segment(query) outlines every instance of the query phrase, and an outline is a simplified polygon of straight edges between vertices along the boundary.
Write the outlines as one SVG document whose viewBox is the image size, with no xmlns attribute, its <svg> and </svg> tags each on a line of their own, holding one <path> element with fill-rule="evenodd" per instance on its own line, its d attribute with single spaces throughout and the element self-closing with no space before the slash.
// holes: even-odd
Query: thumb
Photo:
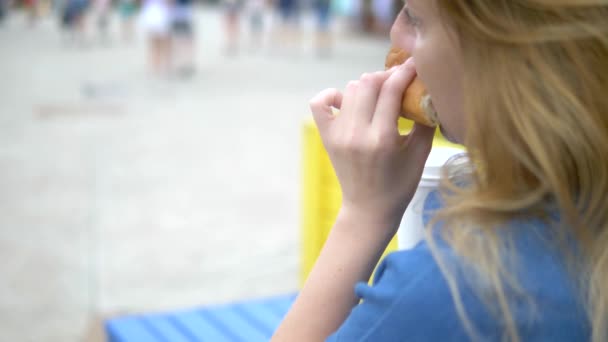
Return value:
<svg viewBox="0 0 608 342">
<path fill-rule="evenodd" d="M 342 93 L 336 89 L 331 88 L 323 91 L 318 94 L 312 99 L 310 101 L 310 107 L 315 121 L 320 131 L 323 130 L 334 117 L 332 108 L 340 109 L 343 97 Z"/>
</svg>

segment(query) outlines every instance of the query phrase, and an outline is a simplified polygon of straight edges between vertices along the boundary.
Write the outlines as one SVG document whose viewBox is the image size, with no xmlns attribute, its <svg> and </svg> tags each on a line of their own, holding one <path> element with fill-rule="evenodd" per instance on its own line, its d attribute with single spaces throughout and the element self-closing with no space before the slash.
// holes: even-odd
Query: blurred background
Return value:
<svg viewBox="0 0 608 342">
<path fill-rule="evenodd" d="M 389 46 L 388 32 L 402 0 L 277 0 L 273 1 L 127 0 L 0 0 L 0 341 L 103 341 L 102 320 L 122 314 L 164 311 L 292 292 L 298 290 L 300 261 L 302 125 L 309 117 L 308 100 L 324 87 L 342 87 L 365 72 L 382 69 Z"/>
</svg>

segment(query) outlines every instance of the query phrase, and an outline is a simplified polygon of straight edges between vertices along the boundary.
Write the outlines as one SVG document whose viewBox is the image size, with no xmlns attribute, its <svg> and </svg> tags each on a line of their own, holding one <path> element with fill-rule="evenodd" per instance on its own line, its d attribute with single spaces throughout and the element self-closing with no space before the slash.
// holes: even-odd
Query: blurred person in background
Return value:
<svg viewBox="0 0 608 342">
<path fill-rule="evenodd" d="M 0 0 L 0 25 L 3 23 L 7 15 L 8 9 L 8 0 Z"/>
<path fill-rule="evenodd" d="M 65 34 L 68 43 L 78 45 L 82 47 L 86 44 L 86 34 L 85 29 L 86 14 L 89 4 L 88 0 L 67 0 L 64 4 L 63 10 L 61 14 L 61 24 Z"/>
<path fill-rule="evenodd" d="M 168 76 L 170 71 L 171 63 L 171 5 L 170 0 L 144 0 L 140 17 L 142 27 L 147 36 L 148 54 L 148 60 L 149 66 L 153 74 L 157 76 Z"/>
<path fill-rule="evenodd" d="M 300 47 L 301 36 L 300 27 L 300 5 L 298 0 L 274 0 L 276 5 L 276 9 L 280 17 L 280 25 L 276 25 L 274 29 L 274 44 L 279 47 L 285 47 L 295 51 Z"/>
<path fill-rule="evenodd" d="M 175 70 L 179 76 L 186 77 L 192 76 L 195 71 L 195 39 L 193 23 L 193 7 L 192 0 L 174 0 L 172 11 L 172 51 L 173 55 L 172 59 Z"/>
<path fill-rule="evenodd" d="M 226 44 L 224 49 L 227 55 L 232 55 L 237 54 L 240 37 L 240 27 L 241 5 L 241 1 L 237 0 L 223 0 L 224 14 L 224 25 Z"/>
<path fill-rule="evenodd" d="M 51 2 L 51 7 L 50 12 L 57 17 L 60 18 L 62 17 L 65 6 L 67 0 L 54 0 L 52 1 Z"/>
<path fill-rule="evenodd" d="M 374 12 L 373 4 L 373 0 L 358 0 L 356 9 L 360 16 L 360 22 L 361 28 L 364 32 L 368 33 L 372 33 L 375 31 L 376 23 L 376 18 Z"/>
<path fill-rule="evenodd" d="M 394 13 L 393 0 L 373 0 L 373 4 L 372 8 L 375 19 L 375 25 L 374 30 L 375 32 L 383 35 L 388 33 L 393 22 L 395 18 Z M 403 4 L 403 2 L 400 3 Z"/>
<path fill-rule="evenodd" d="M 136 0 L 120 0 L 119 5 L 119 13 L 121 20 L 121 29 L 123 40 L 128 43 L 132 42 L 134 35 L 134 20 L 137 13 L 138 8 Z"/>
<path fill-rule="evenodd" d="M 23 0 L 23 4 L 26 11 L 28 15 L 28 18 L 30 26 L 36 25 L 35 24 L 39 15 L 39 0 Z"/>
<path fill-rule="evenodd" d="M 314 8 L 316 13 L 317 23 L 315 42 L 316 50 L 319 57 L 327 57 L 330 55 L 332 47 L 331 24 L 331 8 L 332 0 L 314 0 Z"/>
<path fill-rule="evenodd" d="M 260 49 L 263 44 L 264 22 L 264 18 L 266 7 L 266 0 L 247 0 L 246 10 L 249 18 L 250 36 L 250 47 L 251 51 L 256 51 Z"/>
<path fill-rule="evenodd" d="M 109 42 L 109 35 L 108 30 L 110 22 L 111 11 L 112 7 L 112 0 L 93 0 L 93 16 L 96 18 L 97 30 L 99 38 L 102 43 L 106 43 Z"/>
</svg>

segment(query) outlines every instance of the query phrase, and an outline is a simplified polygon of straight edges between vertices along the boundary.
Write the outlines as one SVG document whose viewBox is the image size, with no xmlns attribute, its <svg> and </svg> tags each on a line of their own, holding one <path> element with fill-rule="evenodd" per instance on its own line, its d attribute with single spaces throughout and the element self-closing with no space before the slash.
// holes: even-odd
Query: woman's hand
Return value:
<svg viewBox="0 0 608 342">
<path fill-rule="evenodd" d="M 298 297 L 273 337 L 272 341 L 323 341 L 341 325 L 359 300 L 352 289 L 356 283 L 368 280 L 382 253 L 391 239 L 406 208 L 415 192 L 431 147 L 434 129 L 416 125 L 409 136 L 400 136 L 397 125 L 403 93 L 415 76 L 414 64 L 410 61 L 407 65 L 385 72 L 363 75 L 360 81 L 348 83 L 344 96 L 334 88 L 322 92 L 311 101 L 311 107 L 323 141 L 331 159 L 342 188 L 343 206 L 316 262 Z M 333 116 L 332 107 L 341 108 L 341 114 Z"/>
<path fill-rule="evenodd" d="M 343 201 L 342 210 L 353 216 L 372 223 L 389 222 L 398 223 L 414 194 L 422 174 L 432 143 L 434 129 L 415 124 L 413 131 L 407 136 L 400 136 L 398 129 L 398 123 L 403 93 L 416 76 L 413 60 L 411 59 L 404 64 L 391 70 L 362 75 L 360 81 L 352 81 L 347 85 L 344 95 L 335 89 L 327 89 L 311 100 L 310 105 L 323 142 L 331 160 L 342 189 Z M 340 109 L 340 115 L 333 115 L 332 107 Z"/>
</svg>

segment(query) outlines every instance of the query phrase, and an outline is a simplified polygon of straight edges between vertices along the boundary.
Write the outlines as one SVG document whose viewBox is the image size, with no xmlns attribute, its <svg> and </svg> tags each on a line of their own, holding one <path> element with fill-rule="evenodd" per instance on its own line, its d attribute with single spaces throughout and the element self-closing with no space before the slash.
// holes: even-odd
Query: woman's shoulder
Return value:
<svg viewBox="0 0 608 342">
<path fill-rule="evenodd" d="M 421 243 L 412 249 L 390 253 L 380 264 L 375 272 L 373 284 L 360 283 L 355 286 L 355 291 L 361 302 L 353 310 L 342 326 L 328 341 L 384 341 L 409 340 L 465 340 L 467 336 L 461 325 L 454 307 L 448 284 L 445 280 L 426 243 Z"/>
<path fill-rule="evenodd" d="M 459 311 L 463 309 L 476 331 L 485 340 L 499 340 L 503 327 L 493 317 L 482 300 L 478 288 L 471 287 L 471 282 L 464 273 L 448 281 L 434 255 L 438 256 L 442 264 L 448 267 L 460 264 L 460 258 L 446 245 L 438 245 L 432 254 L 427 242 L 422 242 L 412 249 L 390 253 L 380 264 L 375 274 L 373 285 L 360 283 L 354 289 L 361 302 L 353 310 L 343 325 L 329 340 L 334 341 L 351 341 L 438 340 L 468 340 L 470 336 L 463 325 Z M 586 335 L 584 313 L 577 309 L 576 299 L 566 282 L 563 268 L 550 258 L 531 260 L 523 265 L 522 285 L 533 301 L 528 301 L 516 296 L 508 297 L 516 323 L 525 339 L 560 341 L 565 340 L 576 340 Z M 458 289 L 461 306 L 456 304 L 452 292 L 454 288 Z M 536 250 L 534 255 L 541 255 L 542 251 Z"/>
</svg>

